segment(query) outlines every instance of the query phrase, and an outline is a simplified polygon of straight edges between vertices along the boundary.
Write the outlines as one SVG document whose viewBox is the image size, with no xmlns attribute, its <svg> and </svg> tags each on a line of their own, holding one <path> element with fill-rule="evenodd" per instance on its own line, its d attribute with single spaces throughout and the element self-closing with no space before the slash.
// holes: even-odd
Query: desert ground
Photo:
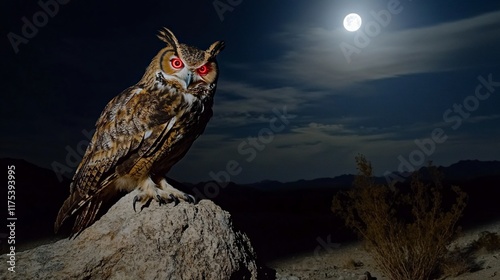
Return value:
<svg viewBox="0 0 500 280">
<path fill-rule="evenodd" d="M 268 266 L 276 270 L 276 280 L 296 280 L 309 279 L 322 280 L 326 279 L 343 280 L 358 280 L 365 279 L 365 272 L 369 272 L 371 276 L 381 280 L 387 279 L 379 269 L 370 255 L 363 247 L 362 242 L 348 244 L 330 244 L 327 249 L 317 250 L 304 254 L 271 261 Z M 444 276 L 438 279 L 459 280 L 476 280 L 500 279 L 500 250 L 489 252 L 485 249 L 481 249 L 473 254 L 473 261 L 478 267 L 472 271 L 464 273 L 457 276 Z M 468 230 L 463 230 L 459 236 L 450 246 L 450 248 L 466 248 L 479 238 L 482 232 L 486 231 L 500 235 L 500 221 L 481 226 Z"/>
</svg>

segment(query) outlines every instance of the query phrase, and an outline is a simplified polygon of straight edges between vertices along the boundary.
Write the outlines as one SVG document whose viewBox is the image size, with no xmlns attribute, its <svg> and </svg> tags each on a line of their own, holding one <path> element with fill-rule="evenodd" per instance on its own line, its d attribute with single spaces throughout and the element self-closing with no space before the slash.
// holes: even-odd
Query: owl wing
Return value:
<svg viewBox="0 0 500 280">
<path fill-rule="evenodd" d="M 70 195 L 59 211 L 55 224 L 56 233 L 64 221 L 72 215 L 79 211 L 72 231 L 73 235 L 79 233 L 94 221 L 102 203 L 112 198 L 116 193 L 115 187 L 109 187 L 118 174 L 122 175 L 131 170 L 144 155 L 152 153 L 159 148 L 175 121 L 175 116 L 166 112 L 158 114 L 160 107 L 164 108 L 165 104 L 160 104 L 155 98 L 139 87 L 134 86 L 127 89 L 110 101 L 103 111 L 96 124 L 96 130 L 84 156 L 73 178 L 70 190 Z"/>
</svg>

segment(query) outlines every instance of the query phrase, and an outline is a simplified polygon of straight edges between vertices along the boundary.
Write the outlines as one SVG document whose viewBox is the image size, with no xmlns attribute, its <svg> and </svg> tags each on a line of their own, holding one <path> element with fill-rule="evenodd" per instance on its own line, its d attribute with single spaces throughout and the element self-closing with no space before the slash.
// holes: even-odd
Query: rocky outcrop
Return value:
<svg viewBox="0 0 500 280">
<path fill-rule="evenodd" d="M 132 208 L 132 200 L 136 192 L 132 192 L 121 199 L 99 220 L 73 240 L 64 239 L 52 244 L 44 245 L 28 251 L 17 253 L 16 273 L 5 270 L 0 271 L 0 279 L 257 279 L 257 268 L 255 255 L 249 240 L 245 234 L 234 229 L 229 214 L 209 200 L 203 200 L 195 205 L 182 202 L 177 205 L 169 204 L 160 206 L 156 203 L 152 203 L 140 212 L 135 213 Z"/>
</svg>

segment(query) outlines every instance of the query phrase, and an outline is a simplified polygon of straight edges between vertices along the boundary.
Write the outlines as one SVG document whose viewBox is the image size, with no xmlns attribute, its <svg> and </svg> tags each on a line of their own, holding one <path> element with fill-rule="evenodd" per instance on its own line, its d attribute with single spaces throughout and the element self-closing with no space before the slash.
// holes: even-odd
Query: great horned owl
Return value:
<svg viewBox="0 0 500 280">
<path fill-rule="evenodd" d="M 104 109 L 96 123 L 96 130 L 83 158 L 76 171 L 70 187 L 70 196 L 66 199 L 59 212 L 55 222 L 55 232 L 57 232 L 65 220 L 76 214 L 71 236 L 77 235 L 94 222 L 103 204 L 117 197 L 121 191 L 139 190 L 139 194 L 134 198 L 133 205 L 134 210 L 137 202 L 143 204 L 154 199 L 161 203 L 183 200 L 194 203 L 194 198 L 176 189 L 168 184 L 164 176 L 187 152 L 196 138 L 202 134 L 212 114 L 212 106 L 218 75 L 218 68 L 216 57 L 224 47 L 224 42 L 216 41 L 206 51 L 180 43 L 171 31 L 165 28 L 160 31 L 158 37 L 167 44 L 152 60 L 141 80 L 135 85 L 128 88 L 110 101 Z"/>
</svg>

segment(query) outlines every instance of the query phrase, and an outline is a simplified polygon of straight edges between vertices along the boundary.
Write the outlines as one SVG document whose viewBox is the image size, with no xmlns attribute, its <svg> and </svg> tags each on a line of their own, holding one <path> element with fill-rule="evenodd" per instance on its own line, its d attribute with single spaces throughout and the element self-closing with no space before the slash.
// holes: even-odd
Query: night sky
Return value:
<svg viewBox="0 0 500 280">
<path fill-rule="evenodd" d="M 204 49 L 217 40 L 225 40 L 226 48 L 218 57 L 220 73 L 214 108 L 214 115 L 205 132 L 195 143 L 184 159 L 167 175 L 179 181 L 196 182 L 214 179 L 248 183 L 268 179 L 286 181 L 327 177 L 356 172 L 354 157 L 361 152 L 374 164 L 376 175 L 383 175 L 385 171 L 416 169 L 431 160 L 436 164 L 446 166 L 464 159 L 500 160 L 500 1 L 421 1 L 417 0 L 315 1 L 256 1 L 244 0 L 138 1 L 134 4 L 118 1 L 42 0 L 38 1 L 4 1 L 0 4 L 2 100 L 0 104 L 1 126 L 0 157 L 20 158 L 50 169 L 56 166 L 70 177 L 99 115 L 106 103 L 123 90 L 139 81 L 151 59 L 165 44 L 155 37 L 161 26 L 171 29 L 180 41 Z M 360 13 L 364 24 L 358 32 L 347 32 L 342 25 L 344 16 L 352 12 Z"/>
</svg>

